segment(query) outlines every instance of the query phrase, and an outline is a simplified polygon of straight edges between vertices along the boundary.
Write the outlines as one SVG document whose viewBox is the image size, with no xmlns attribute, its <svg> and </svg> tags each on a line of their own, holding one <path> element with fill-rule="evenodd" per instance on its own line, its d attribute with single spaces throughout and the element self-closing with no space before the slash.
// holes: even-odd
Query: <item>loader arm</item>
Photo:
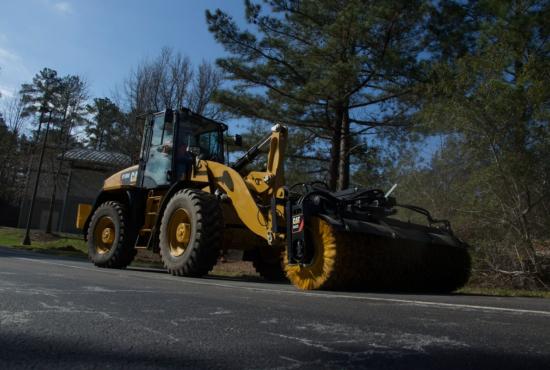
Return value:
<svg viewBox="0 0 550 370">
<path fill-rule="evenodd" d="M 239 173 L 229 167 L 216 162 L 205 161 L 209 175 L 218 188 L 222 190 L 228 197 L 239 218 L 248 229 L 264 239 L 267 239 L 267 221 L 265 217 L 254 200 L 246 183 Z"/>
<path fill-rule="evenodd" d="M 201 173 L 204 165 L 210 179 L 210 183 L 227 196 L 227 200 L 231 203 L 237 215 L 244 225 L 254 233 L 271 243 L 284 240 L 284 234 L 273 232 L 273 215 L 278 215 L 283 221 L 284 207 L 283 202 L 273 202 L 272 199 L 282 199 L 286 196 L 283 189 L 284 183 L 284 168 L 283 164 L 286 145 L 287 129 L 281 125 L 277 125 L 272 128 L 270 136 L 251 148 L 242 158 L 237 161 L 237 165 L 232 167 L 213 161 L 200 161 L 197 173 Z M 262 148 L 269 143 L 266 171 L 252 171 L 244 176 L 239 172 L 259 154 Z M 271 204 L 276 204 L 274 213 Z"/>
</svg>

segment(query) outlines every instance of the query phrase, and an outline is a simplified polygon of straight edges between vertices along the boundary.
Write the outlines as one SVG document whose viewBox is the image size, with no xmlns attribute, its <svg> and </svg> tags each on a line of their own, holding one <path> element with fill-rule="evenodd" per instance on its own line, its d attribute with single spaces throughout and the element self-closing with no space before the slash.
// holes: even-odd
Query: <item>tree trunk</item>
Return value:
<svg viewBox="0 0 550 370">
<path fill-rule="evenodd" d="M 33 161 L 34 159 L 34 153 L 41 134 L 42 122 L 44 118 L 44 112 L 41 111 L 39 118 L 39 123 L 37 133 L 37 138 L 36 142 L 29 141 L 28 154 L 28 161 L 27 172 L 25 177 L 25 181 L 24 192 L 23 198 L 27 197 L 28 186 L 31 180 L 30 179 Z M 20 210 L 20 214 L 22 214 L 21 209 Z M 20 204 L 23 205 L 22 201 Z"/>
<path fill-rule="evenodd" d="M 70 120 L 69 124 L 64 144 L 56 173 L 54 174 L 53 181 L 53 187 L 51 196 L 46 229 L 46 233 L 51 234 L 52 230 L 52 224 L 53 214 L 55 206 L 57 186 L 58 179 L 61 172 L 65 154 L 68 148 L 69 141 L 72 127 L 72 123 Z M 68 105 L 65 111 L 63 121 L 63 127 L 66 123 L 68 110 Z M 60 138 L 63 139 L 63 131 Z"/>
<path fill-rule="evenodd" d="M 52 232 L 52 221 L 56 198 L 57 184 L 57 176 L 59 173 L 59 169 L 53 179 L 53 187 L 52 194 L 50 200 L 50 204 L 48 213 L 48 217 L 46 229 L 46 233 L 51 234 Z"/>
<path fill-rule="evenodd" d="M 65 221 L 64 223 L 66 213 L 67 205 L 69 198 L 70 191 L 72 178 L 72 169 L 69 165 L 69 174 L 68 174 L 66 183 L 65 188 L 65 192 L 64 196 L 62 209 L 60 217 L 58 219 L 57 231 L 62 232 L 64 228 L 65 224 Z"/>
<path fill-rule="evenodd" d="M 334 191 L 337 189 L 338 181 L 338 177 L 340 157 L 341 127 L 342 120 L 340 112 L 338 112 L 332 128 L 333 128 L 333 136 L 331 139 L 330 157 L 329 170 L 329 183 L 328 183 L 330 190 Z"/>
<path fill-rule="evenodd" d="M 100 132 L 98 140 L 97 139 L 95 149 L 97 150 L 101 150 L 103 144 L 103 140 L 104 132 L 101 128 L 101 131 L 98 127 L 98 131 Z"/>
<path fill-rule="evenodd" d="M 0 169 L 0 179 L 6 182 L 6 177 L 12 181 L 7 184 L 11 187 L 16 178 L 10 178 L 7 174 L 9 173 L 9 169 L 11 164 L 12 156 L 12 152 L 16 142 L 18 133 L 16 132 L 13 133 L 13 137 L 11 136 L 12 132 L 7 131 L 5 138 L 9 141 L 6 144 L 7 150 L 6 148 L 6 153 L 2 161 Z M 3 145 L 5 144 L 1 143 Z"/>
<path fill-rule="evenodd" d="M 338 178 L 338 183 L 337 190 L 343 190 L 349 188 L 350 170 L 350 152 L 349 154 L 350 146 L 350 132 L 349 111 L 346 107 L 343 111 L 341 123 L 341 131 L 340 138 L 339 149 Z"/>
</svg>

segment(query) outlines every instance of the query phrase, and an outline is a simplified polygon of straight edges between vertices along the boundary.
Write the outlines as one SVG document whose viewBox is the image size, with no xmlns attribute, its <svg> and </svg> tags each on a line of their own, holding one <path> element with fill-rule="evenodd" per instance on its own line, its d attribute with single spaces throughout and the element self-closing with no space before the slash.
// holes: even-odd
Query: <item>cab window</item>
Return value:
<svg viewBox="0 0 550 370">
<path fill-rule="evenodd" d="M 198 146 L 200 147 L 201 153 L 210 159 L 219 161 L 221 157 L 220 156 L 220 150 L 219 139 L 220 135 L 218 131 L 210 131 L 212 132 L 207 132 L 197 135 L 198 141 Z M 223 158 L 220 160 L 223 161 Z"/>
<path fill-rule="evenodd" d="M 155 188 L 159 186 L 168 185 L 170 181 L 169 173 L 172 168 L 172 156 L 173 124 L 169 122 L 165 122 L 165 114 L 159 114 L 154 117 L 151 138 L 151 143 L 146 160 L 145 169 L 143 179 L 143 186 L 146 188 Z"/>
</svg>

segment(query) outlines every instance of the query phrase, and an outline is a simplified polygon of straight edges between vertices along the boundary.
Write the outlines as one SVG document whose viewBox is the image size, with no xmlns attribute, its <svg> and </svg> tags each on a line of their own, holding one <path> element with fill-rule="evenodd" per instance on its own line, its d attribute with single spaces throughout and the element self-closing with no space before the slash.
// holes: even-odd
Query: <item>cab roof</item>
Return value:
<svg viewBox="0 0 550 370">
<path fill-rule="evenodd" d="M 211 125 L 215 125 L 221 128 L 222 131 L 226 131 L 229 127 L 224 123 L 220 122 L 210 119 L 192 111 L 187 108 L 183 107 L 178 110 L 179 114 L 187 117 L 206 126 Z"/>
</svg>

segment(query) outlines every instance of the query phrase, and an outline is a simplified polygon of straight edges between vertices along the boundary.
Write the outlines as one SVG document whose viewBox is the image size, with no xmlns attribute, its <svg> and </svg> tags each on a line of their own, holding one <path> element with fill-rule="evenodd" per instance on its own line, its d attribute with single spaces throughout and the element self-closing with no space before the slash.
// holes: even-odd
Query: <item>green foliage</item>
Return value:
<svg viewBox="0 0 550 370">
<path fill-rule="evenodd" d="M 61 80 L 57 75 L 57 71 L 47 68 L 46 67 L 33 77 L 32 83 L 26 83 L 22 85 L 19 93 L 24 106 L 22 116 L 33 118 L 38 115 L 37 121 L 38 125 L 37 136 L 40 135 L 41 128 L 43 123 L 52 118 L 47 116 L 52 111 L 55 106 L 55 102 L 59 97 L 61 89 Z"/>
<path fill-rule="evenodd" d="M 59 77 L 56 70 L 45 68 L 33 77 L 32 83 L 26 83 L 22 85 L 19 93 L 23 107 L 21 116 L 31 118 L 31 122 L 38 122 L 38 130 L 36 131 L 37 139 L 40 134 L 42 124 L 48 121 L 53 125 L 52 130 L 59 130 L 57 141 L 60 143 L 74 125 L 82 124 L 84 120 L 84 103 L 87 98 L 86 91 L 86 85 L 79 76 L 69 76 Z M 52 136 L 57 135 L 54 132 Z"/>
<path fill-rule="evenodd" d="M 550 166 L 547 159 L 550 152 L 550 129 L 548 121 L 550 110 L 550 82 L 548 72 L 550 65 L 550 52 L 548 20 L 550 5 L 549 1 L 483 1 L 464 4 L 458 2 L 441 10 L 439 17 L 444 17 L 449 8 L 453 9 L 451 17 L 461 14 L 476 26 L 464 33 L 453 50 L 451 43 L 458 35 L 449 33 L 437 34 L 442 52 L 434 61 L 428 81 L 418 88 L 418 94 L 423 97 L 423 105 L 417 117 L 427 131 L 445 137 L 445 145 L 432 160 L 431 167 L 410 173 L 408 179 L 410 186 L 427 190 L 420 198 L 444 216 L 451 218 L 463 236 L 479 247 L 478 269 L 485 271 L 498 271 L 518 284 L 526 283 L 524 278 L 542 281 L 547 279 L 541 250 L 548 248 L 550 177 Z"/>
<path fill-rule="evenodd" d="M 291 127 L 289 130 L 287 150 L 285 156 L 285 176 L 287 184 L 293 184 L 301 182 L 320 181 L 326 182 L 327 161 L 323 159 L 327 148 L 320 145 L 314 140 L 314 136 L 303 130 Z M 242 149 L 248 149 L 270 134 L 269 127 L 254 122 L 243 135 L 243 148 L 237 148 L 229 147 L 232 149 L 231 158 L 237 158 L 244 153 Z M 264 171 L 267 163 L 267 152 L 268 148 L 264 148 L 264 155 L 260 155 L 246 168 L 262 171 Z"/>
<path fill-rule="evenodd" d="M 97 150 L 108 150 L 112 151 L 116 149 L 124 139 L 126 133 L 123 125 L 124 117 L 118 106 L 108 98 L 95 98 L 92 104 L 88 104 L 86 108 L 88 112 L 92 117 L 86 124 L 85 131 L 88 136 L 87 145 Z"/>
<path fill-rule="evenodd" d="M 37 144 L 44 136 L 44 122 L 49 124 L 49 132 L 45 155 L 45 167 L 48 167 L 48 174 L 54 184 L 51 197 L 54 205 L 56 187 L 61 171 L 61 162 L 56 161 L 57 156 L 62 155 L 71 146 L 78 145 L 78 141 L 73 134 L 73 129 L 84 122 L 84 103 L 87 98 L 86 85 L 79 76 L 70 76 L 59 77 L 56 71 L 49 68 L 45 68 L 34 76 L 32 83 L 23 84 L 18 94 L 2 102 L 2 113 L 5 123 L 2 128 L 3 133 L 0 137 L 0 178 L 4 178 L 3 185 L 0 189 L 0 201 L 6 204 L 18 205 L 22 198 L 29 182 L 30 166 L 36 165 L 33 155 L 37 154 Z M 36 129 L 24 127 L 27 122 L 37 125 Z M 53 208 L 48 216 L 51 222 Z"/>
<path fill-rule="evenodd" d="M 348 0 L 296 1 L 278 0 L 266 2 L 272 13 L 266 15 L 261 5 L 245 1 L 246 20 L 254 31 L 240 29 L 232 18 L 220 10 L 206 13 L 209 29 L 231 55 L 216 61 L 234 83 L 229 87 L 218 92 L 216 99 L 227 110 L 235 115 L 270 122 L 283 122 L 314 135 L 319 145 L 328 148 L 322 158 L 329 164 L 325 167 L 332 187 L 346 188 L 349 182 L 350 157 L 362 153 L 354 149 L 353 141 L 362 142 L 363 149 L 367 149 L 363 135 L 370 127 L 407 126 L 410 103 L 407 99 L 420 71 L 418 57 L 422 50 L 422 25 L 427 8 L 422 0 L 405 2 Z"/>
</svg>

